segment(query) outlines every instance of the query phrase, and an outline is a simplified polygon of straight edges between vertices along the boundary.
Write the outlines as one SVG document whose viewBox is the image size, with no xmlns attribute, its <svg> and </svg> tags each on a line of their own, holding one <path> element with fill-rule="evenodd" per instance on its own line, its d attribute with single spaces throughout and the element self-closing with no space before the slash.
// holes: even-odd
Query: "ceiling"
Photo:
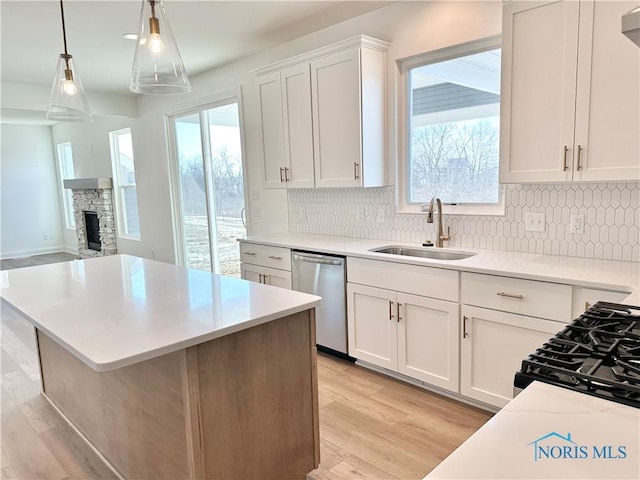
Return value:
<svg viewBox="0 0 640 480">
<path fill-rule="evenodd" d="M 392 2 L 358 1 L 206 1 L 165 0 L 165 5 L 171 26 L 188 74 L 193 76 L 221 65 L 381 7 Z M 128 94 L 129 78 L 136 42 L 122 38 L 122 34 L 137 32 L 141 2 L 112 0 L 66 0 L 64 4 L 68 49 L 73 56 L 80 76 L 86 90 Z M 53 80 L 57 59 L 63 48 L 59 4 L 58 0 L 31 1 L 0 0 L 0 35 L 1 80 L 37 84 L 50 86 Z"/>
</svg>

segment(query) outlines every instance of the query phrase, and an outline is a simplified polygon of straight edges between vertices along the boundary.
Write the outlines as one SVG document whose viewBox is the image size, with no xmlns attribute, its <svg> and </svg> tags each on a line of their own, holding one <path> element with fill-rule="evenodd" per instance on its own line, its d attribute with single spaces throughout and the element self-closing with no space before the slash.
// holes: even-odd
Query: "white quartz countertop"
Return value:
<svg viewBox="0 0 640 480">
<path fill-rule="evenodd" d="M 537 382 L 533 382 L 431 472 L 424 479 L 640 479 L 640 409 L 591 396 L 587 394 Z"/>
<path fill-rule="evenodd" d="M 447 261 L 370 252 L 370 249 L 388 245 L 397 245 L 415 247 L 420 245 L 392 241 L 286 232 L 246 237 L 241 242 L 255 243 L 348 256 L 358 257 L 400 263 L 406 263 L 462 271 L 500 275 L 543 281 L 562 283 L 600 289 L 628 292 L 631 294 L 625 302 L 632 305 L 640 305 L 640 263 L 548 255 L 468 248 L 464 247 L 438 250 L 448 250 L 474 252 L 478 254 L 462 260 Z"/>
<path fill-rule="evenodd" d="M 2 301 L 22 314 L 36 326 L 96 371 L 107 371 L 133 364 L 236 332 L 320 305 L 319 297 L 242 280 L 208 273 L 126 255 L 117 255 L 97 258 L 10 270 L 0 272 L 0 294 Z"/>
</svg>

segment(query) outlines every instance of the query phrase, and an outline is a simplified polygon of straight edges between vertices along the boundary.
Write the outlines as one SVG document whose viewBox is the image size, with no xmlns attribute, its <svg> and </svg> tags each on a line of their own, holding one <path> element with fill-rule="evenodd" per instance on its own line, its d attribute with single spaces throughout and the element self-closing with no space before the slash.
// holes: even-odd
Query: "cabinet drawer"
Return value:
<svg viewBox="0 0 640 480">
<path fill-rule="evenodd" d="M 243 263 L 258 265 L 290 271 L 291 269 L 291 259 L 290 250 L 286 248 L 241 242 L 240 245 L 240 256 Z"/>
<path fill-rule="evenodd" d="M 463 272 L 462 277 L 462 304 L 471 305 L 558 321 L 566 323 L 572 321 L 572 287 L 567 285 L 472 273 Z"/>
<path fill-rule="evenodd" d="M 347 264 L 347 276 L 348 282 L 378 287 L 428 297 L 458 302 L 459 291 L 458 284 L 458 271 L 412 265 L 401 263 L 396 263 L 348 257 Z"/>
</svg>

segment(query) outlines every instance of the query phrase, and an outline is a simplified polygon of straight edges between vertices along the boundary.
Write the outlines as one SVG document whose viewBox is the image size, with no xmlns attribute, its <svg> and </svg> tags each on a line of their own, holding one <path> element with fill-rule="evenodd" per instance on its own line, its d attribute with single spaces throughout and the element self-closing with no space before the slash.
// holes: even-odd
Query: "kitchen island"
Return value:
<svg viewBox="0 0 640 480">
<path fill-rule="evenodd" d="M 314 308 L 321 301 L 318 297 L 124 255 L 118 255 L 0 272 L 0 293 L 3 302 L 34 323 L 40 363 L 43 394 L 121 478 L 302 478 L 319 464 L 319 442 Z"/>
</svg>

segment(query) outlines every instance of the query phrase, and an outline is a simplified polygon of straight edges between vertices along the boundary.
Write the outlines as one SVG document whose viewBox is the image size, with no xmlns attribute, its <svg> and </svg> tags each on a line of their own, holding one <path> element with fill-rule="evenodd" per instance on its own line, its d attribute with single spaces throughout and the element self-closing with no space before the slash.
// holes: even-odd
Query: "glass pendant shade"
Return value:
<svg viewBox="0 0 640 480">
<path fill-rule="evenodd" d="M 191 92 L 191 86 L 169 24 L 165 8 L 160 0 L 142 0 L 142 5 L 139 23 L 138 36 L 130 82 L 130 90 L 135 93 L 156 95 L 167 94 L 181 94 Z"/>
<path fill-rule="evenodd" d="M 61 54 L 58 61 L 56 72 L 51 92 L 51 96 L 50 103 L 45 118 L 50 120 L 67 121 L 88 122 L 92 121 L 92 116 L 84 89 L 71 55 Z"/>
</svg>

